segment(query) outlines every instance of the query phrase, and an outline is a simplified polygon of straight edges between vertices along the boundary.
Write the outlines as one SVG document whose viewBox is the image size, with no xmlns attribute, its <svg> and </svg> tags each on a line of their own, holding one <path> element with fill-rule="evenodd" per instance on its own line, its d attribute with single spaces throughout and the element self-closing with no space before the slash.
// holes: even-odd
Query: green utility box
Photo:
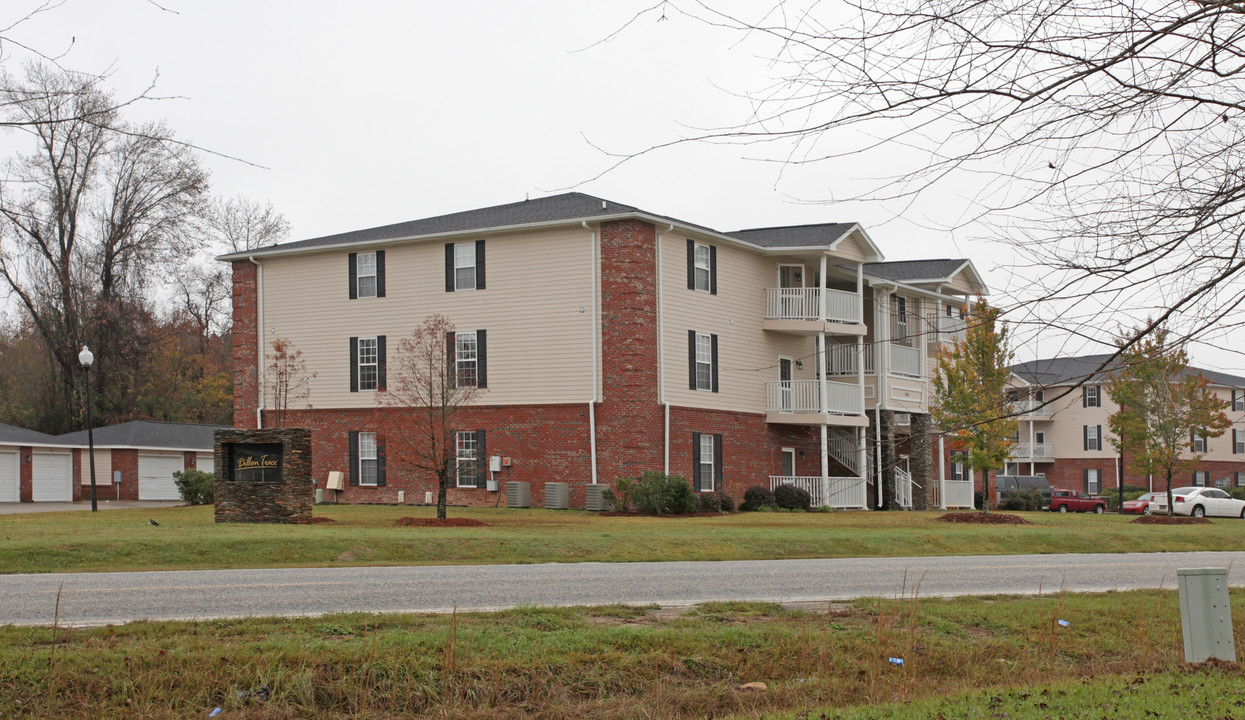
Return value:
<svg viewBox="0 0 1245 720">
<path fill-rule="evenodd" d="M 1181 616 L 1186 662 L 1199 663 L 1211 658 L 1232 662 L 1236 661 L 1228 588 L 1228 572 L 1226 568 L 1186 568 L 1177 570 Z"/>
</svg>

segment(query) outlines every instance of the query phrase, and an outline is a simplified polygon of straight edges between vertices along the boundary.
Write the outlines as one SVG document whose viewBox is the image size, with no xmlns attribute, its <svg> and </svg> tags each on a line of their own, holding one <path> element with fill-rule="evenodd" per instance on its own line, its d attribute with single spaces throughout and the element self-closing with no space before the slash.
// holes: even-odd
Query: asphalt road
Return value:
<svg viewBox="0 0 1245 720">
<path fill-rule="evenodd" d="M 1245 552 L 1101 554 L 709 562 L 540 564 L 536 565 L 334 568 L 73 574 L 0 575 L 0 624 L 53 624 L 59 602 L 59 623 L 70 625 L 96 625 L 146 619 L 205 619 L 223 617 L 316 615 L 347 611 L 386 612 L 437 612 L 499 609 L 523 605 L 589 605 L 619 603 L 676 606 L 718 600 L 755 600 L 789 602 L 837 601 L 869 596 L 896 597 L 918 589 L 921 596 L 1057 593 L 1061 588 L 1070 591 L 1100 591 L 1177 586 L 1177 568 L 1226 567 L 1231 585 L 1245 585 Z"/>
</svg>

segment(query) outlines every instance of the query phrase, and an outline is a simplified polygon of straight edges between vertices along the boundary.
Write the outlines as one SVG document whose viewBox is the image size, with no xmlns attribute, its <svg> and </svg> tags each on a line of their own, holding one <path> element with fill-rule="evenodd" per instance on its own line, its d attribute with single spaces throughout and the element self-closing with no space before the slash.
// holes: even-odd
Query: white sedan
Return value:
<svg viewBox="0 0 1245 720">
<path fill-rule="evenodd" d="M 1172 489 L 1175 514 L 1196 517 L 1212 516 L 1245 518 L 1245 500 L 1237 500 L 1224 491 L 1216 488 L 1206 487 L 1185 487 Z M 1168 515 L 1168 502 L 1167 493 L 1161 491 L 1151 503 L 1151 513 L 1157 515 Z"/>
</svg>

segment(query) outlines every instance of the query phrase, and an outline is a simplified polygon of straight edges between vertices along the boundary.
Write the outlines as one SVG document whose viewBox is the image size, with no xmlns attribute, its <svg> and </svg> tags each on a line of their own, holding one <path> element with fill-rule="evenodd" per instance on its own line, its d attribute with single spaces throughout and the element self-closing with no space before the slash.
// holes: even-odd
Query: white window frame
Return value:
<svg viewBox="0 0 1245 720">
<path fill-rule="evenodd" d="M 709 245 L 693 242 L 693 275 L 694 291 L 711 293 L 711 251 Z"/>
<path fill-rule="evenodd" d="M 358 432 L 358 457 L 359 461 L 358 476 L 360 486 L 378 486 L 378 460 L 376 432 Z"/>
<path fill-rule="evenodd" d="M 478 474 L 477 437 L 475 431 L 456 431 L 455 436 L 455 476 L 456 486 L 460 488 L 468 487 L 472 488 L 476 487 L 476 479 Z M 464 482 L 464 469 L 469 466 L 470 470 Z"/>
<path fill-rule="evenodd" d="M 1093 452 L 1103 450 L 1102 439 L 1099 435 L 1097 425 L 1087 425 L 1085 430 L 1086 442 L 1086 452 Z"/>
<path fill-rule="evenodd" d="M 1192 452 L 1199 453 L 1207 453 L 1207 438 L 1193 433 L 1191 444 Z"/>
<path fill-rule="evenodd" d="M 1232 390 L 1232 410 L 1235 412 L 1245 412 L 1245 390 Z"/>
<path fill-rule="evenodd" d="M 357 357 L 358 391 L 376 391 L 378 387 L 379 371 L 378 361 L 379 357 L 378 337 L 358 338 L 357 345 Z"/>
<path fill-rule="evenodd" d="M 356 258 L 356 294 L 358 298 L 377 298 L 377 291 L 378 281 L 376 268 L 377 260 L 375 253 L 357 253 Z"/>
<path fill-rule="evenodd" d="M 1085 391 L 1086 395 L 1085 402 L 1085 407 L 1101 407 L 1101 390 L 1099 385 L 1085 385 Z"/>
<path fill-rule="evenodd" d="M 952 481 L 964 481 L 968 479 L 966 472 L 967 466 L 967 456 L 961 452 L 953 452 L 951 456 L 952 460 Z"/>
<path fill-rule="evenodd" d="M 699 438 L 700 446 L 700 463 L 697 469 L 697 482 L 696 489 L 700 492 L 715 492 L 715 469 L 714 465 L 715 455 L 715 436 L 711 433 L 702 433 Z M 705 483 L 706 472 L 708 483 Z"/>
<path fill-rule="evenodd" d="M 1193 470 L 1193 485 L 1197 487 L 1211 487 L 1210 482 L 1209 472 L 1201 470 Z"/>
<path fill-rule="evenodd" d="M 712 338 L 711 334 L 707 334 L 696 332 L 696 390 L 713 391 L 712 377 L 713 371 Z"/>
<path fill-rule="evenodd" d="M 1245 437 L 1239 429 L 1233 429 L 1233 454 L 1240 454 L 1245 453 Z"/>
<path fill-rule="evenodd" d="M 907 308 L 908 300 L 906 297 L 897 294 L 893 294 L 895 327 L 892 336 L 895 339 L 903 339 L 908 337 L 908 329 L 909 325 Z"/>
<path fill-rule="evenodd" d="M 479 378 L 478 371 L 478 337 L 475 331 L 459 332 L 455 334 L 455 386 L 461 388 L 478 387 Z M 463 378 L 470 377 L 470 383 L 465 383 Z"/>
<path fill-rule="evenodd" d="M 474 242 L 454 243 L 454 282 L 455 290 L 475 290 L 477 286 L 476 267 L 476 246 Z M 467 280 L 467 275 L 465 271 L 469 271 L 469 284 Z"/>
<path fill-rule="evenodd" d="M 790 463 L 791 475 L 788 477 L 793 477 L 797 476 L 796 467 L 796 452 L 795 448 L 789 447 L 782 447 L 781 452 L 780 471 L 786 468 L 782 467 L 787 464 L 786 459 L 790 457 Z"/>
<path fill-rule="evenodd" d="M 1091 468 L 1087 469 L 1086 484 L 1086 492 L 1092 495 L 1100 495 L 1102 488 L 1102 469 Z"/>
</svg>

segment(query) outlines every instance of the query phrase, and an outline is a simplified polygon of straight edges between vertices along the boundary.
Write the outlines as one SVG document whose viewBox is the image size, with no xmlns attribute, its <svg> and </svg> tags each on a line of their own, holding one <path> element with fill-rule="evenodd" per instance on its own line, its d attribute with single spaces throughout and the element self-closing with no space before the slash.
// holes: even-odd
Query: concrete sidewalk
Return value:
<svg viewBox="0 0 1245 720">
<path fill-rule="evenodd" d="M 91 504 L 89 498 L 80 502 L 42 502 L 0 503 L 0 515 L 49 512 L 82 511 L 91 511 Z M 163 508 L 180 506 L 186 504 L 180 500 L 107 500 L 99 497 L 97 504 L 98 510 L 156 508 Z"/>
</svg>

